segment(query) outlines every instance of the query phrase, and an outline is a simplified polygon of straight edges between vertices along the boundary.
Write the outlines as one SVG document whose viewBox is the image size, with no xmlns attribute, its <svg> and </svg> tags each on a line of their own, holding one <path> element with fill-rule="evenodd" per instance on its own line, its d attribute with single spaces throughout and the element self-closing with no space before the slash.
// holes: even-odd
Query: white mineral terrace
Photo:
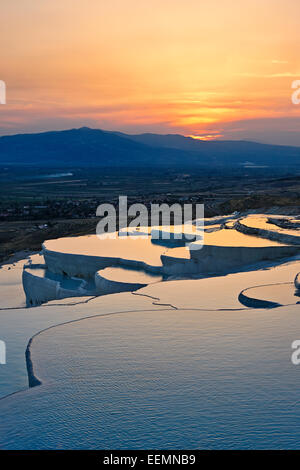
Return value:
<svg viewBox="0 0 300 470">
<path fill-rule="evenodd" d="M 244 218 L 240 218 L 237 224 L 237 229 L 245 233 L 258 235 L 261 237 L 279 241 L 283 243 L 297 244 L 299 245 L 300 232 L 299 228 L 300 220 L 298 219 L 280 216 L 275 217 L 270 215 L 263 214 L 259 215 L 251 215 Z M 278 225 L 283 222 L 287 222 L 290 224 L 288 228 Z"/>
<path fill-rule="evenodd" d="M 204 233 L 204 241 L 205 245 L 217 246 L 230 247 L 255 247 L 253 248 L 278 247 L 283 246 L 283 244 L 276 241 L 268 240 L 258 237 L 245 234 L 235 230 L 223 229 L 222 230 L 210 233 Z M 300 232 L 298 235 L 300 241 Z"/>
<path fill-rule="evenodd" d="M 159 245 L 152 244 L 150 238 L 146 239 L 138 237 L 119 237 L 116 233 L 114 238 L 107 238 L 100 239 L 97 235 L 93 235 L 78 237 L 63 238 L 46 241 L 43 245 L 43 252 L 46 263 L 49 269 L 54 272 L 61 273 L 65 273 L 70 276 L 93 277 L 96 271 L 102 268 L 120 264 L 138 268 L 145 268 L 150 271 L 158 273 L 161 269 L 161 256 L 167 249 Z"/>
<path fill-rule="evenodd" d="M 141 233 L 153 235 L 155 228 L 129 229 L 134 238 L 98 239 L 95 235 L 46 241 L 42 253 L 0 267 L 0 322 L 1 340 L 7 344 L 7 364 L 1 368 L 0 395 L 1 432 L 0 445 L 1 449 L 118 448 L 204 448 L 282 448 L 299 447 L 299 438 L 294 431 L 300 421 L 299 376 L 290 359 L 291 345 L 300 329 L 300 267 L 299 234 L 293 234 L 293 244 L 272 239 L 274 231 L 285 237 L 293 222 L 297 233 L 298 219 L 288 219 L 286 228 L 272 224 L 263 232 L 245 233 L 235 226 L 247 216 L 233 216 L 211 219 L 199 233 L 205 238 L 185 246 L 185 240 L 163 239 L 163 234 L 175 231 L 167 227 L 158 227 L 159 239 L 142 238 Z M 72 432 L 66 433 L 66 421 Z M 26 294 L 26 309 L 22 283 Z"/>
<path fill-rule="evenodd" d="M 170 250 L 166 253 L 162 255 L 163 269 L 165 274 L 213 274 L 224 273 L 237 268 L 256 263 L 263 260 L 270 260 L 290 256 L 298 252 L 298 247 L 285 244 L 251 235 L 244 234 L 233 229 L 222 229 L 211 233 L 205 232 L 203 241 L 192 242 L 189 246 L 189 260 L 183 254 L 183 250 L 179 251 Z"/>
<path fill-rule="evenodd" d="M 279 306 L 283 305 L 287 305 L 300 304 L 300 293 L 295 287 L 293 282 L 285 282 L 287 283 L 265 285 L 254 287 L 248 288 L 242 291 L 239 297 L 239 301 L 244 305 L 248 307 L 264 308 L 270 308 Z"/>
<path fill-rule="evenodd" d="M 44 241 L 42 253 L 45 264 L 36 266 L 32 264 L 24 268 L 23 283 L 28 306 L 40 304 L 52 300 L 70 297 L 101 295 L 126 291 L 135 291 L 154 282 L 161 282 L 162 280 L 193 276 L 213 276 L 245 269 L 256 263 L 275 260 L 292 256 L 298 253 L 299 247 L 295 242 L 296 236 L 299 241 L 299 231 L 286 229 L 267 223 L 269 215 L 242 217 L 235 215 L 202 221 L 198 224 L 194 222 L 186 225 L 146 227 L 137 228 L 131 227 L 110 234 L 109 237 L 93 235 L 63 238 Z M 263 235 L 243 233 L 237 223 L 249 220 L 254 227 L 263 227 Z M 273 239 L 273 227 L 283 237 L 293 231 L 293 244 L 281 242 Z M 268 226 L 272 227 L 269 240 L 266 235 Z M 183 237 L 178 239 L 184 229 Z"/>
</svg>

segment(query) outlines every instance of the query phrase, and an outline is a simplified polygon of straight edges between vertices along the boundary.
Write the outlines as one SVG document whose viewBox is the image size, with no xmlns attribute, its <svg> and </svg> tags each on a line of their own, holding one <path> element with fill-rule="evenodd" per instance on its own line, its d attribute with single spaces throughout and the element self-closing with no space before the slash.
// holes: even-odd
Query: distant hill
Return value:
<svg viewBox="0 0 300 470">
<path fill-rule="evenodd" d="M 187 167 L 204 166 L 209 167 L 214 166 L 235 166 L 245 167 L 266 166 L 275 167 L 279 166 L 290 167 L 300 166 L 300 147 L 276 146 L 244 141 L 216 141 L 206 142 L 179 135 L 166 135 L 152 134 L 130 135 L 114 132 L 105 131 L 83 127 L 84 128 L 33 134 L 23 134 L 0 137 L 0 165 L 28 165 L 73 167 L 78 166 L 92 167 L 111 166 L 131 167 L 136 166 L 148 167 L 167 166 Z"/>
<path fill-rule="evenodd" d="M 207 163 L 218 165 L 245 165 L 249 166 L 254 165 L 281 166 L 300 166 L 300 147 L 272 145 L 246 141 L 228 141 L 224 140 L 212 141 L 203 141 L 176 134 L 163 135 L 155 134 L 141 134 L 139 135 L 126 136 L 133 140 L 153 147 L 168 148 L 192 152 L 202 156 L 207 159 Z"/>
</svg>

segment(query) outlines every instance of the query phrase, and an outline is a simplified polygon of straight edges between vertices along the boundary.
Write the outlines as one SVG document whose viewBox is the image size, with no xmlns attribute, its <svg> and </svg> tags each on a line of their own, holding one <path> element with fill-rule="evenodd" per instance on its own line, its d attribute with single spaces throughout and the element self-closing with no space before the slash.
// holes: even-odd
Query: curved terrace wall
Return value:
<svg viewBox="0 0 300 470">
<path fill-rule="evenodd" d="M 116 266 L 125 266 L 144 270 L 155 273 L 160 273 L 163 267 L 159 266 L 154 266 L 141 261 L 115 257 L 95 256 L 58 252 L 48 250 L 43 244 L 43 253 L 46 264 L 50 271 L 60 274 L 65 274 L 71 277 L 75 276 L 87 279 L 93 278 L 96 272 L 107 267 Z"/>
<path fill-rule="evenodd" d="M 250 235 L 254 235 L 277 242 L 291 244 L 300 246 L 300 236 L 294 235 L 290 235 L 282 232 L 278 232 L 275 230 L 268 230 L 254 227 L 250 227 L 246 224 L 240 220 L 235 223 L 235 229 L 242 233 Z"/>
</svg>

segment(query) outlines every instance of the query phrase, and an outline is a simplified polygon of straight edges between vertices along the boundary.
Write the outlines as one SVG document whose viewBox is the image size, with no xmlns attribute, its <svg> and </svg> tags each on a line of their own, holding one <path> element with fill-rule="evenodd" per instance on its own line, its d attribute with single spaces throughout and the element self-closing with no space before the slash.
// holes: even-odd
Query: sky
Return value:
<svg viewBox="0 0 300 470">
<path fill-rule="evenodd" d="M 132 133 L 153 132 L 162 134 L 177 133 L 203 139 L 245 139 L 278 144 L 300 145 L 300 106 L 292 103 L 292 82 L 300 79 L 300 0 L 19 0 L 1 2 L 1 44 L 0 77 L 6 84 L 6 105 L 0 105 L 0 135 L 64 129 L 84 126 Z"/>
</svg>

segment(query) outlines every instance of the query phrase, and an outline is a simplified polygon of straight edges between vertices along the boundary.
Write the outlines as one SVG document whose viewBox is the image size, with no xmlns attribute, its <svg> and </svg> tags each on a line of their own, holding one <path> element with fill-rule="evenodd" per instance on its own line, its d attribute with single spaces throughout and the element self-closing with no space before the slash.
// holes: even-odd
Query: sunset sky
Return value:
<svg viewBox="0 0 300 470">
<path fill-rule="evenodd" d="M 0 106 L 0 135 L 87 126 L 131 133 L 152 132 L 191 135 L 202 138 L 245 139 L 276 143 L 300 145 L 300 105 L 291 104 L 292 82 L 300 77 L 300 0 L 42 0 L 18 0 L 1 3 L 1 48 L 0 79 L 7 83 L 7 104 Z"/>
</svg>

